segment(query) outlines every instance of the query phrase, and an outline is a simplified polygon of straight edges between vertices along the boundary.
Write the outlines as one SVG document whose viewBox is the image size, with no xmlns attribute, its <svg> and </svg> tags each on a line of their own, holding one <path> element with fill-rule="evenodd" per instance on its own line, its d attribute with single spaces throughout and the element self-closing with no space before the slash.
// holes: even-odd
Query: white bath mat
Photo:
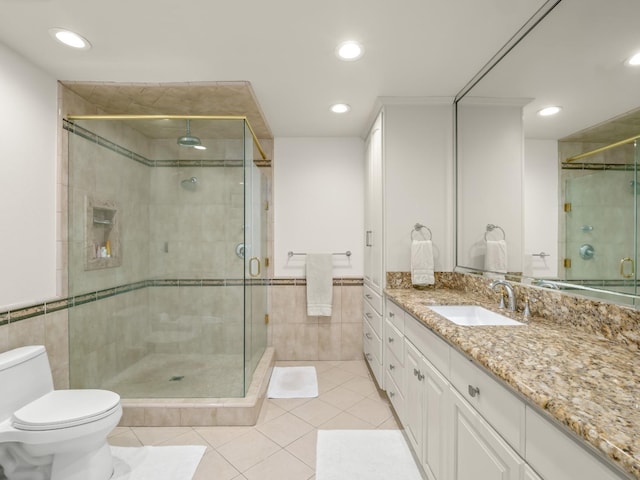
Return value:
<svg viewBox="0 0 640 480">
<path fill-rule="evenodd" d="M 112 446 L 111 450 L 114 461 L 114 474 L 110 480 L 191 480 L 206 449 L 206 446 L 172 446 L 118 447 Z"/>
<path fill-rule="evenodd" d="M 316 480 L 387 480 L 391 479 L 414 480 L 422 480 L 422 476 L 417 466 L 403 435 L 400 430 L 318 430 L 317 443 Z"/>
<path fill-rule="evenodd" d="M 318 389 L 316 369 L 312 367 L 274 367 L 271 377 L 267 394 L 269 398 L 309 398 L 318 396 Z"/>
</svg>

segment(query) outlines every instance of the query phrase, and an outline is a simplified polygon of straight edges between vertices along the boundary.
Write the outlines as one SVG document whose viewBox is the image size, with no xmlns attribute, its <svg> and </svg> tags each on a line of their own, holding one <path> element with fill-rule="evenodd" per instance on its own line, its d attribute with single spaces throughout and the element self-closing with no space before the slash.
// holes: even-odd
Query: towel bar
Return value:
<svg viewBox="0 0 640 480">
<path fill-rule="evenodd" d="M 347 250 L 346 252 L 342 252 L 332 253 L 332 255 L 344 255 L 348 257 L 350 257 L 352 253 L 352 252 Z M 290 258 L 295 255 L 307 255 L 307 253 L 298 253 L 291 251 L 288 252 L 288 257 Z"/>
</svg>

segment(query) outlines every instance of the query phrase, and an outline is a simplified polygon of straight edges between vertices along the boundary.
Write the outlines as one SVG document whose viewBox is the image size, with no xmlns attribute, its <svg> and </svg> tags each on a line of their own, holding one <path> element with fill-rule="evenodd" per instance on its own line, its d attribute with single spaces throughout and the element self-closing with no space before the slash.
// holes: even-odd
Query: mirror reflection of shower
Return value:
<svg viewBox="0 0 640 480">
<path fill-rule="evenodd" d="M 194 191 L 196 190 L 198 181 L 197 177 L 193 176 L 191 178 L 185 179 L 181 181 L 181 186 L 187 190 Z"/>
</svg>

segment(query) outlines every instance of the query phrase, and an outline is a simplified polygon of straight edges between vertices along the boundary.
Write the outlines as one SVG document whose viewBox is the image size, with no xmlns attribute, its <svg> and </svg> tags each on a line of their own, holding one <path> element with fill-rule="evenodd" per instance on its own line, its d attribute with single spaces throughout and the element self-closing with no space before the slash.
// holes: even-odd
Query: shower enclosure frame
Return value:
<svg viewBox="0 0 640 480">
<path fill-rule="evenodd" d="M 236 121 L 243 122 L 244 132 L 244 161 L 242 182 L 244 186 L 244 221 L 243 225 L 245 253 L 244 262 L 244 273 L 241 282 L 243 289 L 244 329 L 243 394 L 246 396 L 254 372 L 266 347 L 267 282 L 265 278 L 266 269 L 262 268 L 262 259 L 267 256 L 266 225 L 266 213 L 263 207 L 264 201 L 265 180 L 253 158 L 253 147 L 256 147 L 263 160 L 266 156 L 246 116 L 171 115 L 68 115 L 66 129 L 73 133 L 75 122 L 97 120 L 128 120 L 126 121 L 165 119 L 173 120 Z M 84 293 L 99 300 L 106 290 L 110 293 L 119 291 L 118 286 L 97 292 L 71 292 L 75 294 Z M 109 206 L 99 205 L 108 214 Z M 144 288 L 148 286 L 142 281 L 143 285 L 136 288 Z M 71 340 L 68 348 L 73 349 Z M 116 211 L 116 206 L 111 210 Z"/>
</svg>

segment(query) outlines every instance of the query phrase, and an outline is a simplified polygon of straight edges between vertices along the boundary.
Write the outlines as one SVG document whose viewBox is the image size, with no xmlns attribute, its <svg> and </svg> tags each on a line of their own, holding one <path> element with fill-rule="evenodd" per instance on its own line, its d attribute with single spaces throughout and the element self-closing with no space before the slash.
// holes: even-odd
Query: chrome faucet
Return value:
<svg viewBox="0 0 640 480">
<path fill-rule="evenodd" d="M 507 308 L 512 311 L 516 310 L 514 289 L 511 284 L 504 280 L 495 280 L 489 285 L 491 289 L 495 291 L 497 286 L 503 286 L 507 293 L 508 299 L 508 303 Z M 503 305 L 503 300 L 500 304 Z"/>
</svg>

